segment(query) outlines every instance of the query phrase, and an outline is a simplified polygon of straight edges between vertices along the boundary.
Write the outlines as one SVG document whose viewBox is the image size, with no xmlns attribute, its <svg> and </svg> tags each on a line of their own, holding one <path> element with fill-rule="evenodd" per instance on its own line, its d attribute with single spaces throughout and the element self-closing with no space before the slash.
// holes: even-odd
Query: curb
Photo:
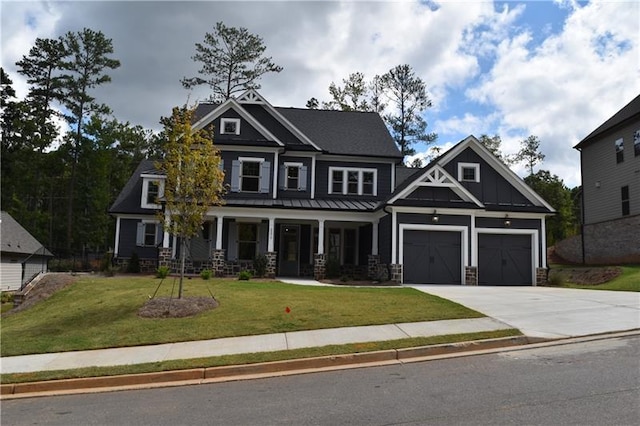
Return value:
<svg viewBox="0 0 640 426">
<path fill-rule="evenodd" d="M 640 331 L 634 331 L 587 336 L 583 337 L 552 340 L 525 336 L 519 336 L 444 344 L 420 347 L 298 359 L 251 364 L 214 367 L 112 376 L 54 380 L 0 385 L 0 400 L 45 396 L 116 391 L 200 384 L 261 378 L 345 369 L 408 363 L 453 357 L 474 355 L 504 351 L 519 350 L 637 335 Z"/>
</svg>

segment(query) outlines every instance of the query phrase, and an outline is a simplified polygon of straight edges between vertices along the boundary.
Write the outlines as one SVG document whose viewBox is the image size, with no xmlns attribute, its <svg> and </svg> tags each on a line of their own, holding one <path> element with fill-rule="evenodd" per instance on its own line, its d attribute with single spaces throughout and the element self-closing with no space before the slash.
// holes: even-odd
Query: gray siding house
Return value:
<svg viewBox="0 0 640 426">
<path fill-rule="evenodd" d="M 214 125 L 214 141 L 220 152 L 228 190 L 224 205 L 210 208 L 200 235 L 188 241 L 188 273 L 197 273 L 206 267 L 219 276 L 232 275 L 253 267 L 253 260 L 260 254 L 268 259 L 267 275 L 325 278 L 328 270 L 338 268 L 341 275 L 377 279 L 389 279 L 402 283 L 535 285 L 546 278 L 545 218 L 554 210 L 471 135 L 421 170 L 402 167 L 402 156 L 378 114 L 274 107 L 253 90 L 219 104 L 201 104 L 196 111 L 195 129 Z M 144 270 L 153 271 L 158 264 L 176 268 L 180 243 L 161 228 L 156 215 L 163 207 L 157 201 L 163 192 L 164 180 L 150 160 L 141 163 L 109 211 L 116 218 L 115 261 L 125 265 L 135 251 Z"/>
<path fill-rule="evenodd" d="M 581 161 L 583 214 L 582 247 L 581 260 L 586 263 L 625 263 L 640 262 L 640 96 L 637 97 L 592 132 L 574 147 L 580 151 Z"/>
</svg>

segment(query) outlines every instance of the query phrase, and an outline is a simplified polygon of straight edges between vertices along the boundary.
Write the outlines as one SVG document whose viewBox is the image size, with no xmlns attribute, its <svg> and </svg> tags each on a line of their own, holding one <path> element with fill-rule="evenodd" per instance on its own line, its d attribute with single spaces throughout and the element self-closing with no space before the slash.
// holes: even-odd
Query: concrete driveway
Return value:
<svg viewBox="0 0 640 426">
<path fill-rule="evenodd" d="M 640 329 L 640 292 L 626 292 L 540 287 L 514 287 L 418 285 L 409 285 L 415 289 L 454 301 L 519 329 L 526 335 L 534 337 L 555 338 L 582 336 L 602 333 Z"/>
</svg>

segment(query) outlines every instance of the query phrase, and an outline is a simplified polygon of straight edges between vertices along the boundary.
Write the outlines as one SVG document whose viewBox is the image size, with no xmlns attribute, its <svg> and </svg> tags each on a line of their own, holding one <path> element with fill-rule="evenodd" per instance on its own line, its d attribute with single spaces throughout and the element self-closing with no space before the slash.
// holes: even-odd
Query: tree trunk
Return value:
<svg viewBox="0 0 640 426">
<path fill-rule="evenodd" d="M 178 295 L 178 299 L 182 299 L 183 297 L 183 282 L 185 265 L 186 245 L 186 241 L 184 237 L 181 237 L 181 256 L 180 273 L 179 286 Z"/>
</svg>

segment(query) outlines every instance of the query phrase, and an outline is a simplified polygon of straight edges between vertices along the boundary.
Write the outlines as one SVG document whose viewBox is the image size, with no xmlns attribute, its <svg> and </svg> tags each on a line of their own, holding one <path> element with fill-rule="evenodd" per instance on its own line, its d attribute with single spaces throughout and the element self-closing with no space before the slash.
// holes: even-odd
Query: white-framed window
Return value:
<svg viewBox="0 0 640 426">
<path fill-rule="evenodd" d="M 270 185 L 270 163 L 263 158 L 247 157 L 239 157 L 238 160 L 234 160 L 232 163 L 231 188 L 231 192 L 264 193 L 268 193 Z"/>
<path fill-rule="evenodd" d="M 254 260 L 256 256 L 258 248 L 258 224 L 254 223 L 238 223 L 237 227 L 238 237 L 238 260 Z"/>
<path fill-rule="evenodd" d="M 635 156 L 640 156 L 640 129 L 634 132 L 634 150 Z"/>
<path fill-rule="evenodd" d="M 220 129 L 220 134 L 227 134 L 240 135 L 240 119 L 234 118 L 221 118 Z"/>
<path fill-rule="evenodd" d="M 159 223 L 155 221 L 142 221 L 137 224 L 136 245 L 140 247 L 155 247 L 158 243 Z"/>
<path fill-rule="evenodd" d="M 325 244 L 324 250 L 329 259 L 339 262 L 342 265 L 358 265 L 358 228 L 352 227 L 337 228 L 331 227 L 325 229 L 325 236 L 324 240 Z M 318 236 L 319 231 L 317 227 L 313 227 L 311 254 L 312 258 L 317 252 Z"/>
<path fill-rule="evenodd" d="M 377 169 L 367 169 L 344 167 L 329 167 L 329 181 L 328 190 L 329 194 L 358 195 L 366 195 L 377 196 Z"/>
<path fill-rule="evenodd" d="M 162 208 L 158 200 L 158 199 L 164 195 L 164 179 L 160 179 L 156 177 L 143 177 L 143 182 L 141 204 L 141 208 L 156 209 Z"/>
<path fill-rule="evenodd" d="M 480 164 L 476 163 L 458 163 L 458 181 L 463 182 L 480 182 Z"/>
</svg>

